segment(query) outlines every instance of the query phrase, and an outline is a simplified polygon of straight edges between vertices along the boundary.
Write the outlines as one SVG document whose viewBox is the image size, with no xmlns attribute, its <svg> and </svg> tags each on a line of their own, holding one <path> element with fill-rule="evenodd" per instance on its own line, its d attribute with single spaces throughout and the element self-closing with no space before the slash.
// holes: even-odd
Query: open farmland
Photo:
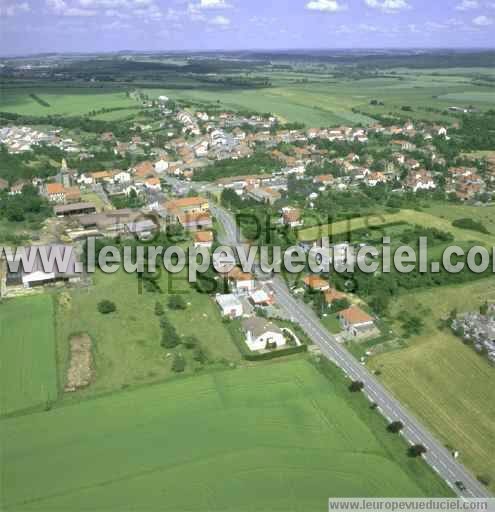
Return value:
<svg viewBox="0 0 495 512">
<path fill-rule="evenodd" d="M 104 392 L 160 380 L 174 375 L 171 369 L 172 358 L 167 356 L 171 351 L 160 347 L 161 333 L 158 317 L 154 313 L 156 301 L 164 306 L 167 316 L 181 337 L 196 336 L 207 353 L 212 364 L 217 363 L 223 365 L 240 361 L 240 353 L 234 344 L 215 304 L 209 297 L 194 290 L 183 280 L 185 276 L 175 275 L 173 282 L 168 280 L 169 274 L 164 271 L 159 284 L 163 293 L 152 293 L 140 288 L 136 274 L 130 274 L 120 271 L 114 274 L 99 273 L 94 276 L 94 286 L 89 289 L 82 289 L 71 292 L 69 305 L 59 305 L 57 312 L 57 338 L 61 383 L 65 378 L 66 363 L 68 359 L 68 341 L 73 334 L 87 333 L 93 341 L 95 358 L 95 376 L 89 389 L 78 392 L 83 394 Z M 189 305 L 185 311 L 167 310 L 168 295 L 179 292 Z M 115 303 L 117 311 L 109 315 L 103 315 L 97 309 L 97 304 L 103 300 L 109 300 Z M 186 373 L 192 373 L 198 365 L 191 357 L 190 351 L 181 349 L 187 360 Z"/>
<path fill-rule="evenodd" d="M 452 76 L 435 75 L 432 70 L 429 74 L 417 75 L 397 72 L 397 74 L 357 80 L 346 78 L 327 76 L 319 77 L 309 74 L 305 76 L 307 83 L 294 83 L 294 79 L 303 80 L 303 73 L 272 74 L 273 87 L 257 90 L 207 89 L 199 82 L 196 87 L 181 90 L 173 89 L 150 89 L 146 92 L 155 97 L 164 94 L 172 98 L 200 102 L 220 103 L 228 107 L 254 110 L 260 112 L 271 112 L 288 121 L 304 123 L 308 126 L 316 127 L 341 124 L 370 123 L 372 118 L 351 111 L 356 108 L 371 115 L 392 113 L 404 116 L 403 106 L 411 107 L 412 111 L 407 112 L 408 117 L 421 119 L 452 120 L 452 116 L 441 113 L 451 106 L 470 104 L 483 110 L 493 106 L 492 90 L 487 87 L 473 85 L 470 76 L 459 69 L 458 75 Z M 369 105 L 372 99 L 382 101 L 384 105 Z"/>
<path fill-rule="evenodd" d="M 488 361 L 464 344 L 447 329 L 439 330 L 439 322 L 453 309 L 460 311 L 473 311 L 486 301 L 495 301 L 495 278 L 490 278 L 475 283 L 405 294 L 393 303 L 388 315 L 396 320 L 397 331 L 402 311 L 422 311 L 425 328 L 421 335 L 409 338 L 407 348 L 375 356 L 370 361 L 370 366 L 381 371 L 381 379 L 400 401 L 419 417 L 437 436 L 453 449 L 459 450 L 462 461 L 476 474 L 491 478 L 491 490 L 495 491 L 495 403 L 493 396 L 495 385 L 495 371 Z"/>
<path fill-rule="evenodd" d="M 109 396 L 55 409 L 49 412 L 3 421 L 3 506 L 4 510 L 123 510 L 298 510 L 324 510 L 329 496 L 445 496 L 451 493 L 422 460 L 406 457 L 406 446 L 401 437 L 386 433 L 384 421 L 376 411 L 372 411 L 363 395 L 349 393 L 339 370 L 332 369 L 329 380 L 304 360 L 295 361 L 205 375 Z"/>
<path fill-rule="evenodd" d="M 262 73 L 273 83 L 272 87 L 256 89 L 207 84 L 192 77 L 173 76 L 166 80 L 147 83 L 141 90 L 153 98 L 164 94 L 173 99 L 220 104 L 233 109 L 246 109 L 259 112 L 272 112 L 284 120 L 292 122 L 301 122 L 314 127 L 361 123 L 366 125 L 374 121 L 371 116 L 393 113 L 404 116 L 403 106 L 412 107 L 407 116 L 414 119 L 453 120 L 452 116 L 444 113 L 449 106 L 474 106 L 484 111 L 493 106 L 493 90 L 486 86 L 473 84 L 472 72 L 462 69 L 454 70 L 448 75 L 432 70 L 413 73 L 400 69 L 377 76 L 357 79 L 334 75 L 331 70 L 324 74 L 305 73 L 300 71 L 286 71 L 282 73 L 274 69 Z M 81 115 L 104 108 L 118 108 L 123 110 L 96 114 L 95 119 L 114 121 L 133 115 L 137 104 L 132 98 L 128 98 L 124 91 L 110 88 L 41 86 L 5 89 L 0 100 L 0 111 L 39 116 L 50 114 L 71 115 Z M 371 100 L 379 100 L 383 105 L 370 105 Z M 357 109 L 369 115 L 358 114 L 352 110 Z"/>
<path fill-rule="evenodd" d="M 199 102 L 215 102 L 219 99 L 227 108 L 238 109 L 245 109 L 260 112 L 270 112 L 278 116 L 284 121 L 295 122 L 303 122 L 310 126 L 326 126 L 344 123 L 345 119 L 338 113 L 330 110 L 326 110 L 317 104 L 307 104 L 297 93 L 289 88 L 274 88 L 259 90 L 245 90 L 233 91 L 229 89 L 217 91 L 203 90 L 199 87 L 182 91 L 162 89 L 146 91 L 157 96 L 165 94 L 171 98 Z M 347 110 L 348 115 L 353 113 Z"/>
<path fill-rule="evenodd" d="M 78 88 L 41 87 L 31 88 L 4 89 L 0 97 L 0 111 L 36 116 L 57 115 L 84 115 L 103 108 L 107 109 L 136 107 L 136 102 L 131 98 L 127 97 L 124 91 L 119 91 L 108 89 Z M 130 111 L 115 111 L 114 115 L 120 113 L 122 117 L 128 116 Z M 33 95 L 42 100 L 46 105 L 36 100 Z"/>
<path fill-rule="evenodd" d="M 454 102 L 475 103 L 480 103 L 489 105 L 493 106 L 495 103 L 495 99 L 493 91 L 482 91 L 478 92 L 474 91 L 470 91 L 468 92 L 450 93 L 442 96 L 438 99 Z"/>
<path fill-rule="evenodd" d="M 47 403 L 57 398 L 57 380 L 53 307 L 51 295 L 36 295 L 30 297 L 18 298 L 0 302 L 0 351 L 1 369 L 0 374 L 1 402 L 0 415 L 9 414 L 22 410 L 38 407 L 45 407 Z"/>
<path fill-rule="evenodd" d="M 337 235 L 359 229 L 370 227 L 378 227 L 382 225 L 393 223 L 400 223 L 417 224 L 421 226 L 432 228 L 451 233 L 456 241 L 463 242 L 478 241 L 491 246 L 495 245 L 495 234 L 486 234 L 475 231 L 454 227 L 450 219 L 454 220 L 465 216 L 465 212 L 459 211 L 459 216 L 451 212 L 449 216 L 445 215 L 441 217 L 429 213 L 410 210 L 401 210 L 400 212 L 391 214 L 370 215 L 369 217 L 360 217 L 334 223 L 335 224 L 310 227 L 299 231 L 299 238 L 302 240 L 312 240 L 322 236 L 333 235 Z M 480 209 L 480 213 L 487 210 Z"/>
</svg>

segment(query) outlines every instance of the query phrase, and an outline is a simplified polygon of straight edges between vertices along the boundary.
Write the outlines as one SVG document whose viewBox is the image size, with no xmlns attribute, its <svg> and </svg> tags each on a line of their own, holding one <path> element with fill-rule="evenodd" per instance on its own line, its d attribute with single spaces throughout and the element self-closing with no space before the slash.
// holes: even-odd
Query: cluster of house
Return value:
<svg viewBox="0 0 495 512">
<path fill-rule="evenodd" d="M 182 132 L 185 134 L 195 135 L 197 136 L 201 134 L 200 129 L 193 115 L 186 111 L 179 111 L 177 114 L 177 120 L 183 125 Z"/>
<path fill-rule="evenodd" d="M 223 317 L 232 319 L 236 318 L 251 319 L 256 318 L 256 322 L 260 324 L 262 320 L 256 317 L 256 312 L 261 309 L 269 316 L 276 304 L 276 300 L 270 279 L 261 281 L 256 278 L 252 273 L 245 272 L 237 266 L 220 275 L 227 280 L 231 292 L 227 294 L 217 294 L 215 298 Z M 378 336 L 380 332 L 374 318 L 357 305 L 353 304 L 338 312 L 338 316 L 344 337 L 348 339 L 365 339 Z M 337 301 L 350 298 L 345 294 L 330 286 L 329 282 L 320 276 L 311 274 L 304 278 L 304 284 L 305 288 L 315 293 L 322 293 L 325 302 L 329 307 Z M 254 341 L 249 339 L 249 335 L 246 331 L 247 343 L 251 350 L 259 350 L 265 347 L 265 338 Z M 265 321 L 265 325 L 269 323 Z"/>
<path fill-rule="evenodd" d="M 59 174 L 50 182 L 34 181 L 39 187 L 40 193 L 46 197 L 51 204 L 58 205 L 65 205 L 65 208 L 55 208 L 56 216 L 64 216 L 80 214 L 85 203 L 81 203 L 81 196 L 82 192 L 94 191 L 102 195 L 104 199 L 110 200 L 114 197 L 129 197 L 133 192 L 138 196 L 145 199 L 144 203 L 151 205 L 158 205 L 163 199 L 160 171 L 168 164 L 164 161 L 159 160 L 153 164 L 149 161 L 145 161 L 127 170 L 108 170 L 82 173 L 69 169 L 64 160 Z"/>
<path fill-rule="evenodd" d="M 62 150 L 73 153 L 79 152 L 80 148 L 76 142 L 69 138 L 64 138 L 60 137 L 61 130 L 52 130 L 48 132 L 44 132 L 29 126 L 7 126 L 0 129 L 0 144 L 4 145 L 10 153 L 16 154 L 32 150 L 34 146 L 44 144 L 57 147 Z"/>
<path fill-rule="evenodd" d="M 460 200 L 470 200 L 474 198 L 478 195 L 486 191 L 487 185 L 484 180 L 479 174 L 477 168 L 457 167 L 448 169 L 448 178 L 446 184 L 446 192 L 455 194 Z"/>
<path fill-rule="evenodd" d="M 179 224 L 186 230 L 195 232 L 209 230 L 212 226 L 212 218 L 208 200 L 199 196 L 194 196 L 168 200 L 160 208 L 156 210 L 165 219 L 168 224 Z"/>
<path fill-rule="evenodd" d="M 159 203 L 160 199 L 152 196 L 161 190 L 160 175 L 169 175 L 189 180 L 195 175 L 200 177 L 202 170 L 213 161 L 250 157 L 258 147 L 265 147 L 284 167 L 272 176 L 261 175 L 259 183 L 254 176 L 241 176 L 231 179 L 218 181 L 218 186 L 232 188 L 240 195 L 246 194 L 255 200 L 272 204 L 281 198 L 281 192 L 287 191 L 287 178 L 292 175 L 302 179 L 309 164 L 333 163 L 340 171 L 336 176 L 329 174 L 312 177 L 316 190 L 321 191 L 330 187 L 340 191 L 362 183 L 372 188 L 382 183 L 390 183 L 398 189 L 417 190 L 436 190 L 438 180 L 434 172 L 426 169 L 413 157 L 413 153 L 421 153 L 436 164 L 446 164 L 430 141 L 435 137 L 449 138 L 446 127 L 408 122 L 401 126 L 383 126 L 377 122 L 367 128 L 343 126 L 334 128 L 286 129 L 277 126 L 277 118 L 266 116 L 245 117 L 236 113 L 226 112 L 214 115 L 199 111 L 178 110 L 174 114 L 178 123 L 182 126 L 182 136 L 175 136 L 165 144 L 165 148 L 148 148 L 155 157 L 154 161 L 147 160 L 128 170 L 109 170 L 73 176 L 72 183 L 63 183 L 67 191 L 54 190 L 53 201 L 64 203 L 77 201 L 72 185 L 89 186 L 101 184 L 109 196 L 136 193 L 145 196 L 148 203 Z M 370 156 L 364 157 L 351 153 L 346 158 L 333 158 L 329 151 L 321 148 L 316 140 L 356 142 L 366 144 L 370 134 L 379 134 L 390 137 L 389 144 L 393 149 L 392 158 L 376 163 Z M 473 199 L 487 188 L 482 178 L 470 168 L 459 172 L 453 170 L 448 184 L 449 190 L 464 200 Z M 151 145 L 135 134 L 130 142 L 120 142 L 109 132 L 101 135 L 101 141 L 113 142 L 115 154 L 125 155 L 131 152 L 131 147 L 140 148 Z M 28 133 L 30 128 L 3 128 L 2 133 Z M 157 104 L 168 112 L 168 98 L 164 97 Z M 417 147 L 413 140 L 419 136 L 427 143 Z M 291 144 L 289 151 L 281 150 L 279 144 Z M 142 133 L 147 126 L 140 126 Z"/>
<path fill-rule="evenodd" d="M 296 344 L 300 344 L 298 338 L 291 331 L 287 337 L 288 329 L 279 327 L 276 323 L 263 317 L 257 316 L 257 312 L 263 309 L 268 317 L 276 303 L 275 295 L 270 281 L 260 281 L 251 273 L 245 272 L 240 268 L 236 266 L 219 274 L 227 281 L 231 293 L 215 295 L 215 300 L 223 317 L 230 319 L 241 319 L 241 325 L 245 335 L 245 341 L 250 350 L 254 352 L 279 348 L 285 346 L 289 340 L 294 340 Z"/>
<path fill-rule="evenodd" d="M 337 313 L 344 337 L 351 339 L 367 339 L 380 335 L 380 332 L 375 323 L 375 319 L 356 304 L 352 304 Z M 329 308 L 336 302 L 346 300 L 348 303 L 348 295 L 332 287 L 328 281 L 317 275 L 312 274 L 307 276 L 302 280 L 306 289 L 316 293 L 322 294 L 325 303 Z"/>
<path fill-rule="evenodd" d="M 488 358 L 491 362 L 495 363 L 495 304 L 486 305 L 486 312 L 472 312 L 457 316 L 452 322 L 451 326 L 454 332 L 458 333 L 467 343 L 472 343 L 475 349 L 480 352 L 485 352 Z"/>
<path fill-rule="evenodd" d="M 189 179 L 195 174 L 200 175 L 201 171 L 211 161 L 227 158 L 249 157 L 256 146 L 262 145 L 271 152 L 271 156 L 281 162 L 284 167 L 278 172 L 271 175 L 240 176 L 217 180 L 218 187 L 234 189 L 239 196 L 246 194 L 257 201 L 272 203 L 280 199 L 280 191 L 287 191 L 287 177 L 293 175 L 302 179 L 309 164 L 332 163 L 341 171 L 341 176 L 335 177 L 330 174 L 313 177 L 313 182 L 320 191 L 328 187 L 343 190 L 360 183 L 373 187 L 381 183 L 390 183 L 415 192 L 422 190 L 435 190 L 437 185 L 434 173 L 422 167 L 421 163 L 410 156 L 410 152 L 420 152 L 437 164 L 445 165 L 445 160 L 436 154 L 436 148 L 431 144 L 419 149 L 408 139 L 420 133 L 426 141 L 438 136 L 448 137 L 446 128 L 437 126 L 423 126 L 418 130 L 411 122 L 401 126 L 383 127 L 377 123 L 366 130 L 362 128 L 341 127 L 333 129 L 279 130 L 275 132 L 268 130 L 247 133 L 237 126 L 229 133 L 225 128 L 233 125 L 228 122 L 229 114 L 221 114 L 217 120 L 199 111 L 200 120 L 206 121 L 204 134 L 192 142 L 179 138 L 171 141 L 170 146 L 179 156 L 180 160 L 169 164 L 168 173 Z M 352 153 L 344 158 L 331 158 L 328 151 L 317 147 L 314 139 L 367 142 L 369 133 L 381 133 L 395 138 L 390 143 L 394 150 L 391 160 L 380 162 L 380 171 L 372 170 L 374 162 L 371 157 L 364 158 Z M 465 187 L 457 191 L 460 199 L 472 198 L 475 193 L 475 185 L 469 183 L 467 192 Z M 286 154 L 276 147 L 281 143 L 297 143 L 301 143 L 290 148 L 290 154 Z M 223 115 L 227 118 L 219 128 L 219 120 Z M 404 181 L 400 182 L 403 171 L 407 171 Z"/>
</svg>

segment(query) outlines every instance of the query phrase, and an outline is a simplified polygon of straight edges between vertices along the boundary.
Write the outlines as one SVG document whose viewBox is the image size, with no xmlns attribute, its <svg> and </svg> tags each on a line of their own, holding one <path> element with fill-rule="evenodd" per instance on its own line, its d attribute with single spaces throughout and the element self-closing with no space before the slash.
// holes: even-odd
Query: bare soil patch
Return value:
<svg viewBox="0 0 495 512">
<path fill-rule="evenodd" d="M 70 341 L 70 364 L 67 373 L 67 378 L 65 388 L 65 392 L 72 392 L 78 389 L 86 387 L 90 384 L 92 376 L 92 343 L 91 338 L 85 333 L 71 336 Z"/>
</svg>

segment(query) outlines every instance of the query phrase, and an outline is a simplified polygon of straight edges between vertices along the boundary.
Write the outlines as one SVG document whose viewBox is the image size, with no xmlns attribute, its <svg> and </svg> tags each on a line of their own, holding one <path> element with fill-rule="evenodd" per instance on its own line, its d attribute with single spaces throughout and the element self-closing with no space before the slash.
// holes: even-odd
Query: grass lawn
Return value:
<svg viewBox="0 0 495 512">
<path fill-rule="evenodd" d="M 136 107 L 136 101 L 126 96 L 125 92 L 120 91 L 104 90 L 100 91 L 90 88 L 35 87 L 29 88 L 4 89 L 0 98 L 0 111 L 17 113 L 24 115 L 42 116 L 47 115 L 82 115 L 101 108 Z M 33 93 L 50 106 L 44 106 L 30 96 Z M 121 114 L 130 115 L 124 111 L 117 111 Z"/>
<path fill-rule="evenodd" d="M 436 216 L 441 219 L 445 219 L 451 222 L 463 218 L 470 218 L 483 224 L 491 234 L 495 235 L 495 206 L 484 207 L 480 207 L 465 205 L 460 205 L 454 204 L 450 205 L 440 204 L 435 204 L 428 208 L 425 208 L 425 212 Z"/>
<path fill-rule="evenodd" d="M 320 511 L 325 509 L 329 496 L 450 496 L 450 491 L 421 459 L 409 459 L 402 438 L 386 432 L 384 419 L 372 409 L 362 394 L 350 394 L 340 371 L 330 368 L 329 380 L 304 359 L 209 374 L 117 394 L 54 409 L 48 412 L 2 421 L 3 510 L 115 510 L 228 511 L 277 510 Z"/>
<path fill-rule="evenodd" d="M 0 358 L 1 362 L 0 377 L 1 388 L 0 393 L 1 399 L 0 414 L 7 414 L 39 406 L 45 406 L 47 402 L 57 398 L 57 381 L 53 303 L 51 295 L 44 294 L 6 300 L 0 303 Z"/>
<path fill-rule="evenodd" d="M 110 209 L 110 206 L 105 204 L 101 198 L 98 194 L 91 192 L 87 192 L 89 193 L 83 193 L 81 196 L 81 201 L 93 203 L 95 206 L 98 212 L 99 212 Z"/>
<path fill-rule="evenodd" d="M 395 318 L 403 311 L 429 311 L 421 317 L 425 320 L 425 328 L 423 333 L 408 340 L 409 347 L 375 356 L 370 361 L 370 367 L 381 371 L 381 378 L 403 404 L 408 407 L 446 444 L 460 451 L 462 461 L 477 475 L 491 476 L 491 490 L 495 492 L 495 370 L 488 362 L 447 330 L 439 330 L 438 321 L 456 307 L 460 311 L 474 310 L 487 300 L 495 301 L 495 277 L 474 283 L 406 294 L 394 302 L 389 315 Z"/>
<path fill-rule="evenodd" d="M 332 314 L 328 314 L 328 316 L 321 318 L 321 321 L 326 328 L 333 334 L 338 334 L 342 332 L 342 328 L 335 312 Z"/>
<path fill-rule="evenodd" d="M 57 312 L 57 334 L 60 372 L 63 380 L 68 359 L 68 341 L 71 335 L 83 332 L 89 334 L 93 341 L 96 376 L 93 383 L 85 390 L 79 391 L 77 395 L 105 392 L 129 386 L 157 381 L 174 375 L 171 369 L 172 359 L 166 355 L 172 351 L 160 347 L 161 333 L 158 317 L 154 313 L 155 304 L 157 300 L 167 309 L 169 291 L 167 280 L 168 274 L 164 272 L 160 283 L 164 293 L 139 292 L 137 275 L 120 271 L 114 274 L 94 274 L 94 285 L 88 289 L 74 290 L 71 294 L 72 299 L 69 307 L 59 306 Z M 173 290 L 185 291 L 183 298 L 190 304 L 185 311 L 167 311 L 167 315 L 180 336 L 196 336 L 208 354 L 210 361 L 225 365 L 229 362 L 236 363 L 242 359 L 235 346 L 215 304 L 207 295 L 200 294 L 191 288 L 188 283 L 182 280 L 171 284 Z M 97 311 L 97 304 L 106 298 L 116 304 L 117 311 L 109 315 L 103 315 Z M 182 352 L 187 358 L 186 374 L 194 372 L 198 365 L 192 359 L 191 352 L 180 347 L 173 350 Z"/>
<path fill-rule="evenodd" d="M 453 227 L 450 218 L 442 218 L 429 212 L 420 212 L 413 210 L 402 210 L 398 213 L 377 215 L 356 218 L 339 222 L 329 225 L 311 227 L 299 231 L 299 238 L 302 240 L 312 240 L 330 234 L 336 235 L 368 227 L 375 227 L 385 224 L 397 222 L 413 224 L 417 224 L 422 226 L 435 228 L 452 234 L 457 242 L 479 241 L 488 245 L 495 245 L 495 234 L 485 234 L 474 231 Z M 458 217 L 451 213 L 453 220 Z"/>
</svg>

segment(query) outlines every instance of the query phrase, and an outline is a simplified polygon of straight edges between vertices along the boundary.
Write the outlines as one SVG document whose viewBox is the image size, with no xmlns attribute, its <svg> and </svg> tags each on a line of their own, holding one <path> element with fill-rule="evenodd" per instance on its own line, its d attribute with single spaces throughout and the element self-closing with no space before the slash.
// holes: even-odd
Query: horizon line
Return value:
<svg viewBox="0 0 495 512">
<path fill-rule="evenodd" d="M 375 52 L 394 51 L 398 52 L 411 51 L 420 51 L 424 52 L 433 51 L 439 52 L 443 51 L 472 52 L 480 51 L 485 52 L 490 52 L 495 51 L 495 46 L 491 47 L 481 46 L 433 46 L 429 47 L 425 46 L 392 46 L 390 47 L 341 47 L 337 48 L 323 47 L 314 47 L 286 48 L 282 47 L 272 48 L 249 48 L 227 49 L 223 48 L 213 49 L 194 49 L 148 50 L 144 49 L 138 50 L 129 49 L 113 50 L 87 50 L 65 52 L 56 50 L 39 52 L 14 54 L 14 53 L 0 54 L 0 59 L 13 59 L 58 56 L 110 55 L 131 53 L 136 54 L 200 54 L 233 53 L 249 52 L 254 53 L 273 53 L 320 52 Z"/>
</svg>

